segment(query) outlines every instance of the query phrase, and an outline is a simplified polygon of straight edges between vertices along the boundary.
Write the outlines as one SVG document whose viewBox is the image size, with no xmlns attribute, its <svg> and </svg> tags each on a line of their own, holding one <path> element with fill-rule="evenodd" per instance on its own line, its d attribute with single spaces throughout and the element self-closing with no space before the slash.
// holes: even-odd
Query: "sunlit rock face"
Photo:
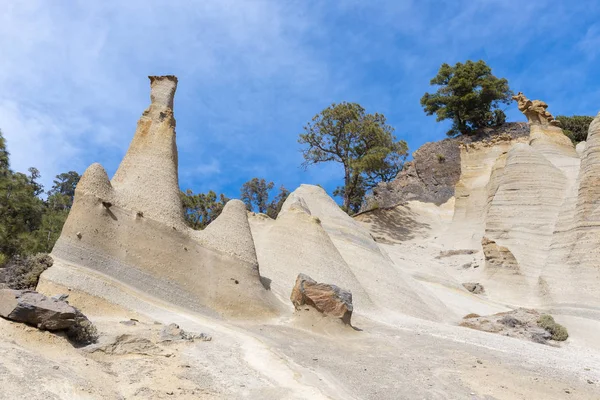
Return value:
<svg viewBox="0 0 600 400">
<path fill-rule="evenodd" d="M 277 311 L 272 296 L 261 284 L 256 255 L 245 208 L 239 200 L 229 201 L 220 217 L 206 231 L 193 231 L 185 225 L 178 180 L 178 164 L 173 101 L 177 85 L 176 76 L 151 76 L 151 104 L 142 114 L 130 146 L 114 177 L 110 180 L 101 164 L 92 164 L 84 173 L 76 189 L 74 203 L 61 235 L 51 254 L 55 261 L 54 267 L 42 276 L 38 290 L 49 291 L 57 285 L 77 289 L 128 307 L 134 307 L 140 294 L 183 307 L 212 314 L 246 317 L 269 315 Z"/>
</svg>

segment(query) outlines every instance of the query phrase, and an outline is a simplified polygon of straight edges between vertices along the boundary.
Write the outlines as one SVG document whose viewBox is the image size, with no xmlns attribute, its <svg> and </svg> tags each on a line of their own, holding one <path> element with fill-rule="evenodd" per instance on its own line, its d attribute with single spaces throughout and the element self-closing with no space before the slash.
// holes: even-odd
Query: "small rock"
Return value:
<svg viewBox="0 0 600 400">
<path fill-rule="evenodd" d="M 53 367 L 54 370 L 58 370 L 59 368 L 60 367 L 56 365 L 54 366 Z"/>
<path fill-rule="evenodd" d="M 176 341 L 180 340 L 193 341 L 197 340 L 204 341 L 211 341 L 212 337 L 204 333 L 197 334 L 193 333 L 187 332 L 180 328 L 177 324 L 172 323 L 162 329 L 160 335 L 162 341 Z"/>
<path fill-rule="evenodd" d="M 127 326 L 134 326 L 136 325 L 136 321 L 132 320 L 128 320 L 124 321 L 120 321 L 119 323 Z"/>
<path fill-rule="evenodd" d="M 513 328 L 517 326 L 522 324 L 522 322 L 518 320 L 518 319 L 511 315 L 505 315 L 503 318 L 498 321 L 499 322 L 504 325 Z"/>
<path fill-rule="evenodd" d="M 67 294 L 61 294 L 53 296 L 51 298 L 58 301 L 66 301 L 66 299 L 70 296 Z"/>
<path fill-rule="evenodd" d="M 477 360 L 478 365 L 479 364 L 483 364 L 483 362 L 481 360 Z"/>
<path fill-rule="evenodd" d="M 463 283 L 463 287 L 464 287 L 470 292 L 475 294 L 479 294 L 484 293 L 484 288 L 482 284 L 471 282 L 466 282 L 468 283 Z"/>
<path fill-rule="evenodd" d="M 311 306 L 320 312 L 326 315 L 339 318 L 346 324 L 350 324 L 353 308 L 351 292 L 330 284 L 318 283 L 305 274 L 299 274 L 291 294 L 290 299 L 295 306 L 296 310 L 300 310 L 302 306 L 307 305 Z"/>
<path fill-rule="evenodd" d="M 588 379 L 587 382 L 589 384 L 594 384 L 594 382 L 592 380 Z"/>
</svg>

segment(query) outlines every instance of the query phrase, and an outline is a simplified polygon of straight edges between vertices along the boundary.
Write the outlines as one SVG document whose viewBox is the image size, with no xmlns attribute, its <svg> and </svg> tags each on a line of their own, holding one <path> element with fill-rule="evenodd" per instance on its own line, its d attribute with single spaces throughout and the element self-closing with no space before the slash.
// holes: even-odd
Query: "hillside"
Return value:
<svg viewBox="0 0 600 400">
<path fill-rule="evenodd" d="M 591 125 L 587 142 L 576 149 L 551 120 L 523 96 L 518 102 L 529 123 L 511 124 L 468 140 L 450 139 L 426 145 L 415 153 L 414 162 L 388 187 L 377 188 L 378 208 L 351 218 L 318 186 L 302 185 L 290 194 L 276 219 L 248 212 L 239 200 L 229 200 L 222 214 L 202 232 L 186 227 L 179 197 L 179 175 L 173 99 L 179 82 L 175 76 L 150 77 L 150 106 L 143 112 L 126 155 L 111 180 L 100 163 L 89 166 L 76 187 L 74 205 L 51 255 L 55 263 L 42 274 L 36 290 L 48 296 L 68 295 L 67 302 L 81 310 L 99 329 L 98 343 L 74 347 L 64 336 L 0 318 L 0 398 L 177 399 L 534 399 L 597 399 L 600 392 L 600 317 L 599 234 L 600 114 Z M 558 336 L 538 322 L 551 316 L 568 330 L 568 338 Z M 351 319 L 335 316 L 341 308 L 351 313 Z"/>
</svg>

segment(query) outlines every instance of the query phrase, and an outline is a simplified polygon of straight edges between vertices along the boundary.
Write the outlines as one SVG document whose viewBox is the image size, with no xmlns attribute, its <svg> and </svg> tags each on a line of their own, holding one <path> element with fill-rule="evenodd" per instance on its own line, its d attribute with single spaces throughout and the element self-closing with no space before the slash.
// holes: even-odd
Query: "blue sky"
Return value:
<svg viewBox="0 0 600 400">
<path fill-rule="evenodd" d="M 81 172 L 92 162 L 100 162 L 112 176 L 131 140 L 139 116 L 149 103 L 149 75 L 176 74 L 180 81 L 175 101 L 181 188 L 202 191 L 212 189 L 237 198 L 241 184 L 256 175 L 293 189 L 302 183 L 320 183 L 331 192 L 340 182 L 341 169 L 334 165 L 320 165 L 303 172 L 297 138 L 304 124 L 332 102 L 359 102 L 367 111 L 385 113 L 397 136 L 407 141 L 412 152 L 425 142 L 442 139 L 449 126 L 425 115 L 418 102 L 441 63 L 483 59 L 491 66 L 495 75 L 507 78 L 513 90 L 547 102 L 551 113 L 596 115 L 600 109 L 600 4 L 597 0 L 561 1 L 472 0 L 468 1 L 313 1 L 309 0 L 119 1 L 83 1 L 5 0 L 0 15 L 0 128 L 7 139 L 13 168 L 24 172 L 30 165 L 39 168 L 48 189 L 55 174 L 70 170 Z M 509 120 L 523 122 L 524 118 L 512 104 L 507 110 Z"/>
</svg>

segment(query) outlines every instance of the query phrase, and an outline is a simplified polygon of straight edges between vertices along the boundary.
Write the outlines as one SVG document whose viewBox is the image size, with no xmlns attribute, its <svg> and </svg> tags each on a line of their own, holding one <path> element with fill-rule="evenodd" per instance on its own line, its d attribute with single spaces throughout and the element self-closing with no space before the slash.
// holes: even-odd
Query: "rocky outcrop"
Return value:
<svg viewBox="0 0 600 400">
<path fill-rule="evenodd" d="M 545 125 L 560 126 L 560 122 L 556 120 L 547 110 L 548 106 L 545 102 L 538 100 L 530 100 L 519 91 L 518 94 L 512 97 L 513 100 L 517 101 L 519 110 L 528 118 L 528 122 L 532 125 Z"/>
<path fill-rule="evenodd" d="M 481 242 L 486 262 L 486 267 L 491 268 L 499 268 L 516 272 L 519 271 L 519 265 L 513 254 L 507 247 L 501 246 L 494 241 L 484 237 Z"/>
<path fill-rule="evenodd" d="M 474 282 L 468 282 L 462 284 L 465 289 L 474 294 L 481 294 L 485 292 L 484 288 L 481 284 Z"/>
<path fill-rule="evenodd" d="M 459 180 L 461 173 L 461 145 L 474 145 L 481 143 L 493 142 L 498 136 L 513 139 L 526 137 L 529 133 L 527 124 L 521 123 L 509 123 L 497 128 L 486 128 L 476 135 L 445 139 L 441 141 L 426 143 L 412 154 L 413 160 L 405 164 L 404 168 L 393 181 L 386 183 L 380 183 L 373 191 L 373 195 L 368 198 L 364 209 L 379 208 L 389 208 L 406 201 L 415 200 L 434 203 L 438 205 L 443 204 L 455 195 L 455 187 Z"/>
<path fill-rule="evenodd" d="M 328 316 L 341 319 L 346 324 L 351 324 L 351 318 L 353 309 L 351 292 L 330 284 L 318 283 L 308 276 L 304 274 L 299 274 L 291 294 L 290 299 L 297 310 L 301 309 L 304 305 L 312 306 L 318 311 Z"/>
<path fill-rule="evenodd" d="M 184 330 L 174 323 L 171 323 L 163 328 L 160 333 L 160 337 L 161 341 L 166 342 L 188 341 L 192 341 L 192 342 L 196 340 L 201 341 L 211 341 L 212 337 L 204 333 L 199 333 L 199 334 L 188 332 Z"/>
<path fill-rule="evenodd" d="M 551 316 L 541 314 L 535 310 L 520 308 L 515 310 L 487 316 L 469 315 L 465 316 L 461 324 L 461 326 L 520 339 L 527 340 L 542 344 L 549 344 L 553 341 L 564 341 L 568 335 L 565 328 L 561 327 L 564 331 L 563 337 L 552 333 L 553 329 L 557 324 L 554 321 Z M 550 318 L 554 324 L 550 326 L 542 322 Z"/>
<path fill-rule="evenodd" d="M 76 309 L 64 301 L 46 297 L 43 294 L 28 290 L 22 290 L 2 289 L 0 292 L 0 316 L 7 319 L 28 324 L 44 330 L 65 330 L 75 325 L 78 312 Z"/>
<path fill-rule="evenodd" d="M 108 300 L 129 308 L 143 307 L 147 296 L 182 307 L 211 314 L 244 317 L 258 317 L 279 312 L 276 300 L 261 284 L 255 250 L 245 208 L 239 200 L 233 200 L 226 205 L 221 215 L 204 231 L 195 231 L 187 227 L 184 220 L 178 180 L 178 165 L 173 100 L 178 80 L 173 76 L 150 77 L 151 104 L 142 114 L 129 149 L 111 181 L 101 164 L 92 164 L 84 173 L 75 191 L 74 203 L 60 236 L 51 254 L 56 264 L 42 275 L 37 289 L 53 294 L 56 286 L 73 288 Z"/>
</svg>

